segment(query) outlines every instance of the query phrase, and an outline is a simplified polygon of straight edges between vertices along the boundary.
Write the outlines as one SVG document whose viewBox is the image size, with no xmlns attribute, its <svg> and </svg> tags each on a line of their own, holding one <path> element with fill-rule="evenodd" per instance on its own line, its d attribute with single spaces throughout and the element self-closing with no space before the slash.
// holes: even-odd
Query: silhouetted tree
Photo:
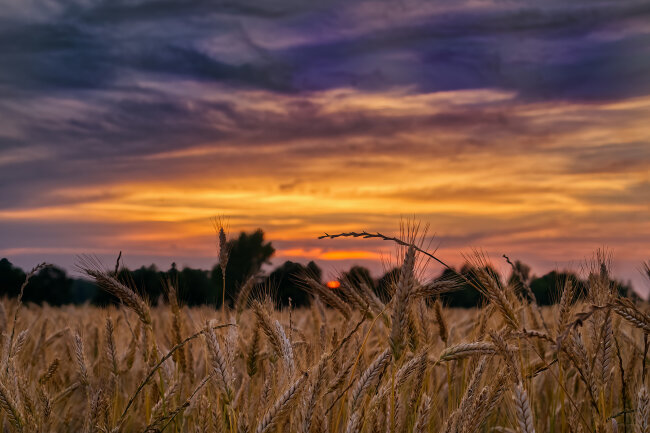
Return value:
<svg viewBox="0 0 650 433">
<path fill-rule="evenodd" d="M 165 273 L 162 272 L 153 264 L 147 267 L 143 266 L 131 272 L 131 273 L 128 277 L 141 294 L 147 298 L 153 305 L 157 305 L 164 293 L 164 281 L 166 277 Z"/>
<path fill-rule="evenodd" d="M 483 298 L 481 294 L 476 288 L 459 276 L 455 270 L 444 269 L 442 273 L 436 280 L 447 281 L 456 281 L 460 287 L 457 291 L 442 294 L 441 299 L 445 305 L 452 307 L 470 308 L 478 306 L 482 302 Z M 466 263 L 460 270 L 460 274 L 471 281 L 476 281 L 475 270 L 471 265 Z"/>
<path fill-rule="evenodd" d="M 8 259 L 4 258 L 0 260 L 0 296 L 9 296 L 13 297 L 18 295 L 20 287 L 24 281 L 25 277 L 25 272 L 21 269 L 14 266 Z"/>
<path fill-rule="evenodd" d="M 64 304 L 70 303 L 72 299 L 72 279 L 69 278 L 64 270 L 54 266 L 48 266 L 43 268 L 35 275 L 30 279 L 29 283 L 25 288 L 23 299 L 24 302 L 33 302 L 39 304 L 45 302 L 51 305 L 58 306 Z"/>
<path fill-rule="evenodd" d="M 529 282 L 531 267 L 517 260 L 513 263 L 515 268 L 518 272 L 515 272 L 515 270 L 512 270 L 509 278 L 508 279 L 508 284 L 512 285 L 520 290 L 524 288 L 524 283 Z M 518 275 L 518 273 L 524 278 L 522 279 L 525 281 L 521 281 Z"/>
<path fill-rule="evenodd" d="M 284 306 L 288 305 L 288 299 L 291 298 L 294 306 L 298 307 L 308 305 L 309 293 L 305 290 L 300 278 L 306 273 L 318 281 L 321 281 L 322 271 L 312 260 L 307 266 L 287 260 L 285 263 L 274 270 L 268 277 L 267 284 L 270 289 L 275 291 L 276 301 Z"/>
<path fill-rule="evenodd" d="M 373 291 L 376 291 L 375 282 L 371 275 L 369 270 L 362 266 L 352 266 L 350 270 L 342 274 L 342 278 L 347 278 L 351 282 L 356 285 L 362 282 L 366 283 Z"/>
<path fill-rule="evenodd" d="M 168 278 L 177 286 L 181 302 L 190 305 L 197 305 L 209 303 L 214 304 L 217 288 L 209 276 L 209 271 L 186 267 L 180 272 L 176 267 L 174 262 L 167 272 L 160 271 L 154 264 L 147 267 L 143 266 L 133 271 L 123 267 L 118 273 L 118 280 L 130 287 L 147 299 L 154 305 L 166 296 L 166 282 Z M 110 303 L 118 304 L 119 300 L 103 290 L 98 290 L 93 300 L 95 304 L 104 306 Z"/>
<path fill-rule="evenodd" d="M 226 271 L 226 298 L 231 305 L 236 295 L 236 291 L 246 280 L 252 274 L 259 271 L 263 264 L 268 263 L 275 251 L 270 242 L 265 242 L 264 237 L 264 233 L 260 228 L 254 232 L 249 234 L 242 231 L 237 239 L 233 239 L 228 242 L 228 246 L 230 251 Z M 211 274 L 211 279 L 217 291 L 216 296 L 215 305 L 220 307 L 222 296 L 222 271 L 218 264 L 213 267 Z"/>
<path fill-rule="evenodd" d="M 100 290 L 94 282 L 84 279 L 76 278 L 72 279 L 71 294 L 71 298 L 70 303 L 76 304 L 80 304 L 88 302 L 92 302 L 96 298 L 97 294 Z"/>
<path fill-rule="evenodd" d="M 400 267 L 396 267 L 386 272 L 382 277 L 380 277 L 377 282 L 375 294 L 385 303 L 391 300 L 394 287 L 397 283 L 399 279 L 400 271 Z"/>
<path fill-rule="evenodd" d="M 25 288 L 22 301 L 40 304 L 44 302 L 56 306 L 72 302 L 72 281 L 63 269 L 53 266 L 48 266 L 43 268 L 35 275 L 30 279 L 29 283 Z M 13 266 L 6 258 L 0 261 L 0 295 L 17 296 L 21 286 L 25 279 L 25 272 L 19 268 Z"/>
<path fill-rule="evenodd" d="M 163 282 L 166 277 L 165 273 L 160 272 L 153 263 L 147 267 L 143 266 L 133 271 L 127 268 L 121 268 L 118 272 L 117 277 L 121 282 L 134 290 L 154 305 L 156 305 L 163 292 Z M 116 304 L 120 302 L 117 298 L 103 290 L 99 290 L 93 300 L 93 303 L 103 306 L 111 303 Z"/>
<path fill-rule="evenodd" d="M 187 305 L 207 304 L 220 306 L 221 292 L 221 269 L 217 264 L 211 272 L 187 267 L 179 270 L 174 262 L 167 272 L 159 271 L 155 265 L 141 267 L 133 271 L 125 268 L 120 269 L 117 277 L 154 304 L 165 294 L 165 280 L 169 278 L 177 284 L 180 300 Z M 51 266 L 41 270 L 31 280 L 25 290 L 24 301 L 57 305 L 86 302 L 90 300 L 97 305 L 105 305 L 119 301 L 97 286 L 90 280 L 69 278 L 64 270 Z M 227 270 L 227 298 L 232 302 L 241 284 L 270 259 L 274 250 L 270 242 L 264 242 L 264 234 L 260 229 L 249 234 L 241 233 L 239 237 L 230 241 L 231 255 Z M 306 266 L 288 260 L 273 271 L 265 281 L 258 284 L 257 291 L 267 287 L 273 290 L 278 302 L 287 306 L 289 296 L 296 307 L 307 304 L 309 295 L 303 290 L 299 280 L 302 274 L 307 272 L 320 281 L 323 271 L 312 261 Z M 574 273 L 552 271 L 540 277 L 529 277 L 531 268 L 517 260 L 515 266 L 529 283 L 539 305 L 548 305 L 559 301 L 565 283 L 568 279 L 575 286 L 578 297 L 584 297 L 588 284 Z M 399 278 L 400 268 L 395 268 L 387 272 L 375 282 L 366 267 L 354 266 L 341 275 L 356 284 L 362 281 L 369 285 L 384 302 L 388 302 Z M 463 279 L 455 271 L 447 269 L 437 279 L 454 280 L 460 284 L 460 290 L 440 295 L 442 300 L 449 306 L 466 308 L 478 306 L 485 301 L 480 293 L 469 283 L 463 283 Z M 25 278 L 25 272 L 4 257 L 0 262 L 0 296 L 16 297 Z M 630 284 L 611 279 L 606 268 L 601 266 L 598 277 L 607 277 L 611 289 L 623 296 L 637 297 Z M 476 269 L 466 263 L 459 273 L 470 281 L 476 280 Z M 502 283 L 497 272 L 488 266 L 487 271 L 494 276 L 501 288 Z M 519 278 L 513 272 L 508 279 L 510 283 L 519 285 Z"/>
<path fill-rule="evenodd" d="M 584 281 L 580 280 L 576 274 L 567 272 L 562 272 L 552 271 L 540 277 L 533 278 L 529 285 L 535 296 L 539 305 L 550 305 L 558 302 L 561 297 L 562 292 L 567 281 L 574 285 L 576 292 L 579 296 L 584 296 L 586 289 Z"/>
<path fill-rule="evenodd" d="M 214 305 L 216 301 L 217 287 L 212 279 L 210 279 L 209 272 L 204 270 L 186 267 L 178 274 L 178 280 L 179 296 L 182 302 L 190 305 L 209 304 Z"/>
</svg>

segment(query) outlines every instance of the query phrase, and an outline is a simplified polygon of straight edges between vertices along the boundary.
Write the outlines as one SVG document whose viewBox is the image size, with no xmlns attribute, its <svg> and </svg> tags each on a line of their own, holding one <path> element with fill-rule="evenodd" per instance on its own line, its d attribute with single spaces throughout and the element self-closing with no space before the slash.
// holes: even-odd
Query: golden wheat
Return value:
<svg viewBox="0 0 650 433">
<path fill-rule="evenodd" d="M 31 432 L 298 432 L 413 433 L 436 432 L 468 433 L 492 431 L 551 432 L 649 432 L 650 405 L 646 371 L 650 317 L 647 304 L 616 296 L 610 284 L 605 266 L 594 266 L 588 278 L 585 300 L 576 301 L 576 289 L 570 281 L 562 282 L 558 306 L 538 307 L 528 288 L 502 284 L 484 268 L 486 257 L 477 255 L 479 270 L 470 282 L 490 303 L 476 310 L 447 309 L 437 295 L 455 288 L 453 281 L 433 284 L 419 281 L 415 266 L 422 249 L 403 240 L 403 260 L 399 276 L 390 289 L 392 300 L 385 304 L 366 283 L 345 279 L 339 291 L 332 291 L 313 278 L 305 276 L 305 287 L 313 296 L 311 308 L 278 312 L 267 298 L 255 299 L 251 294 L 255 276 L 246 282 L 233 310 L 216 311 L 212 307 L 182 307 L 174 282 L 166 281 L 168 302 L 153 308 L 113 272 L 104 270 L 92 259 L 84 258 L 81 268 L 122 303 L 103 309 L 87 306 L 55 308 L 23 304 L 19 298 L 0 301 L 1 358 L 0 383 L 0 424 L 4 431 Z M 221 250 L 221 260 L 227 261 L 227 249 Z"/>
</svg>

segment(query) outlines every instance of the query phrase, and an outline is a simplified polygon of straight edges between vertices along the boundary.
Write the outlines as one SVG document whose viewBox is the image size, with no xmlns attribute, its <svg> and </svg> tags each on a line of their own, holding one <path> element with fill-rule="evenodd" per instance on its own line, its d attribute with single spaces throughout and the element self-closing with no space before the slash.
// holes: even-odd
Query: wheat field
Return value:
<svg viewBox="0 0 650 433">
<path fill-rule="evenodd" d="M 632 432 L 650 433 L 650 397 L 647 390 L 647 359 L 650 316 L 644 303 L 619 297 L 612 288 L 605 263 L 596 263 L 588 277 L 587 293 L 580 297 L 568 280 L 558 290 L 559 303 L 540 309 L 528 295 L 529 287 L 500 284 L 490 272 L 479 272 L 471 283 L 489 301 L 479 310 L 448 309 L 436 297 L 453 288 L 454 281 L 429 283 L 420 280 L 427 255 L 413 243 L 402 242 L 400 275 L 392 285 L 392 299 L 386 304 L 362 284 L 344 283 L 336 292 L 305 276 L 305 288 L 314 296 L 310 308 L 277 310 L 265 293 L 251 293 L 250 284 L 243 287 L 232 309 L 190 308 L 178 304 L 174 282 L 168 282 L 167 303 L 152 307 L 114 273 L 89 259 L 80 264 L 84 271 L 120 301 L 122 305 L 102 309 L 89 306 L 59 307 L 24 305 L 17 299 L 0 301 L 2 352 L 0 380 L 0 424 L 9 432 L 388 432 Z M 475 260 L 481 264 L 486 258 L 477 254 Z"/>
</svg>

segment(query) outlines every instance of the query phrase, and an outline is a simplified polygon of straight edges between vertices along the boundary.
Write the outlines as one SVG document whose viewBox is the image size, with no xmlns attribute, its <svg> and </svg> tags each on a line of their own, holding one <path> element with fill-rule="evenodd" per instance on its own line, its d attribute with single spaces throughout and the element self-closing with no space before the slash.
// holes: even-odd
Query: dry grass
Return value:
<svg viewBox="0 0 650 433">
<path fill-rule="evenodd" d="M 489 431 L 548 432 L 649 432 L 650 405 L 646 369 L 650 323 L 647 306 L 616 297 L 605 268 L 596 267 L 589 277 L 586 301 L 575 304 L 572 285 L 564 284 L 559 305 L 540 309 L 528 304 L 525 287 L 500 286 L 491 274 L 481 273 L 473 283 L 491 303 L 476 310 L 450 310 L 429 295 L 436 292 L 418 281 L 419 248 L 407 246 L 399 279 L 394 282 L 392 301 L 385 305 L 367 288 L 348 281 L 340 292 L 333 292 L 311 279 L 305 283 L 315 298 L 311 309 L 278 312 L 267 299 L 239 299 L 235 311 L 183 307 L 176 301 L 176 288 L 168 282 L 169 304 L 153 308 L 111 272 L 101 270 L 92 261 L 81 264 L 89 275 L 124 303 L 120 308 L 24 306 L 17 300 L 1 301 L 2 363 L 0 374 L 0 423 L 4 431 L 41 432 L 321 432 L 485 432 Z"/>
</svg>

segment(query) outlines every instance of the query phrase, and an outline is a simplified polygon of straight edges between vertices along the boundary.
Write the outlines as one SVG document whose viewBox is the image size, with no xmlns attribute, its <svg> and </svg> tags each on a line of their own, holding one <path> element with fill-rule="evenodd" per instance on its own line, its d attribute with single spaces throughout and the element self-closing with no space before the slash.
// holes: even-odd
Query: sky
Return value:
<svg viewBox="0 0 650 433">
<path fill-rule="evenodd" d="M 206 267 L 216 263 L 215 236 L 210 217 L 227 215 L 232 234 L 261 227 L 277 249 L 274 262 L 315 260 L 331 275 L 357 262 L 380 274 L 392 250 L 385 242 L 359 239 L 317 240 L 325 232 L 364 230 L 395 234 L 401 217 L 412 217 L 429 224 L 436 255 L 457 267 L 474 247 L 486 251 L 497 268 L 506 270 L 502 253 L 532 265 L 535 274 L 568 267 L 578 271 L 599 247 L 612 252 L 614 274 L 646 294 L 650 288 L 639 269 L 650 256 L 650 8 L 648 1 L 534 1 L 196 0 L 0 0 L 0 255 L 27 269 L 43 259 L 72 270 L 78 254 L 96 254 L 110 264 L 121 250 L 126 264 L 132 267 L 153 263 L 166 270 L 170 263 Z"/>
</svg>

